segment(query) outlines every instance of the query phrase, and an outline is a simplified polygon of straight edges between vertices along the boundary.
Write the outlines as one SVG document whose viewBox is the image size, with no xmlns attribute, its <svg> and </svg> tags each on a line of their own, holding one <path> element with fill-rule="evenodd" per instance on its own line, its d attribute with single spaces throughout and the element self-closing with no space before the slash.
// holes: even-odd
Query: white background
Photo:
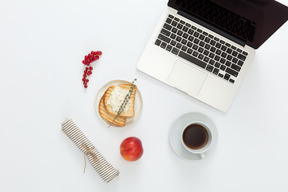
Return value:
<svg viewBox="0 0 288 192">
<path fill-rule="evenodd" d="M 6 192 L 71 191 L 103 191 L 107 192 L 156 191 L 251 192 L 288 191 L 287 177 L 288 179 L 288 123 L 287 118 L 288 110 L 288 54 L 286 46 L 288 42 L 288 22 L 284 25 L 259 49 L 239 92 L 229 112 L 222 113 L 136 70 L 136 65 L 147 42 L 167 2 L 166 0 L 129 0 L 125 1 L 75 0 L 37 0 L 12 0 L 6 1 L 0 0 L 0 91 L 0 191 Z M 178 158 L 169 147 L 168 132 L 171 125 L 177 118 L 188 112 L 199 112 L 208 115 L 217 126 L 219 137 L 215 153 L 201 161 L 191 161 Z M 106 128 L 95 114 L 94 101 L 98 90 L 107 82 L 117 79 L 132 81 L 136 76 L 137 84 L 143 98 L 143 112 L 138 121 L 124 128 Z M 83 173 L 84 160 L 83 155 L 61 130 L 61 123 L 67 118 L 71 118 L 112 165 L 121 171 L 119 178 L 109 184 L 105 183 L 88 162 L 85 175 Z M 135 162 L 128 162 L 122 159 L 119 152 L 119 145 L 127 136 L 136 136 L 143 141 L 144 153 L 141 159 Z M 84 89 L 81 81 L 84 67 L 81 62 L 85 55 L 94 50 L 100 50 L 104 52 L 99 61 L 93 63 L 94 69 L 88 84 L 88 89 Z M 281 0 L 286 6 L 288 1 Z"/>
</svg>

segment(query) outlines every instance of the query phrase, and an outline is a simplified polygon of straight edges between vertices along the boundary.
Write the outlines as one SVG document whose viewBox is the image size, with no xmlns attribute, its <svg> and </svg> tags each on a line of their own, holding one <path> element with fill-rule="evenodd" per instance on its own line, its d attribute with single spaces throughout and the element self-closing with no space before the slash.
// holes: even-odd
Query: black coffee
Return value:
<svg viewBox="0 0 288 192">
<path fill-rule="evenodd" d="M 182 136 L 184 141 L 185 145 L 192 149 L 200 149 L 204 147 L 207 144 L 208 140 L 208 133 L 207 131 L 202 125 L 198 124 L 189 124 L 185 129 Z"/>
</svg>

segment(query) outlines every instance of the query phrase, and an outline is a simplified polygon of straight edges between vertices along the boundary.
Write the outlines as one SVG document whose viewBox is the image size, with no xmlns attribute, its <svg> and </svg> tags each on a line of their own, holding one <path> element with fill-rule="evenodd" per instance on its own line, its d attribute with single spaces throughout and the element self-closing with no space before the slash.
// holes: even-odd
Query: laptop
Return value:
<svg viewBox="0 0 288 192">
<path fill-rule="evenodd" d="M 288 17 L 288 10 L 286 6 L 276 1 L 262 0 L 169 0 L 167 8 L 164 11 L 137 65 L 137 69 L 171 86 L 176 88 L 201 101 L 219 110 L 224 112 L 228 111 L 253 58 L 255 54 L 255 50 L 261 46 L 271 35 L 287 21 Z"/>
</svg>

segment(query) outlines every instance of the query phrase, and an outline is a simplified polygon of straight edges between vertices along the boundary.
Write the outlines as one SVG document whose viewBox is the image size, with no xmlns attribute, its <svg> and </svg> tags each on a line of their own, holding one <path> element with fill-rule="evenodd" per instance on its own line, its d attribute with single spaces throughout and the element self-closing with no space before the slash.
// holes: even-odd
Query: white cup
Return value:
<svg viewBox="0 0 288 192">
<path fill-rule="evenodd" d="M 189 122 L 183 129 L 181 135 L 181 140 L 182 144 L 187 151 L 195 155 L 199 155 L 202 159 L 205 158 L 205 154 L 210 148 L 212 143 L 213 135 L 211 130 L 207 125 L 205 122 L 197 121 L 192 121 L 194 122 Z"/>
</svg>

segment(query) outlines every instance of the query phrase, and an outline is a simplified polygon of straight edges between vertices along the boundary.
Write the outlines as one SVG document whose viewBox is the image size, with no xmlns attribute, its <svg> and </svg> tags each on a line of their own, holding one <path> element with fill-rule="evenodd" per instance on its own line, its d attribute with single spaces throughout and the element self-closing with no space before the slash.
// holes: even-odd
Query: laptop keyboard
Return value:
<svg viewBox="0 0 288 192">
<path fill-rule="evenodd" d="M 212 35 L 207 32 L 200 29 L 174 16 L 169 14 L 163 27 L 156 41 L 155 40 L 155 45 L 159 46 L 164 49 L 180 57 L 189 61 L 211 73 L 217 76 L 226 80 L 231 83 L 235 82 L 248 53 Z"/>
</svg>

